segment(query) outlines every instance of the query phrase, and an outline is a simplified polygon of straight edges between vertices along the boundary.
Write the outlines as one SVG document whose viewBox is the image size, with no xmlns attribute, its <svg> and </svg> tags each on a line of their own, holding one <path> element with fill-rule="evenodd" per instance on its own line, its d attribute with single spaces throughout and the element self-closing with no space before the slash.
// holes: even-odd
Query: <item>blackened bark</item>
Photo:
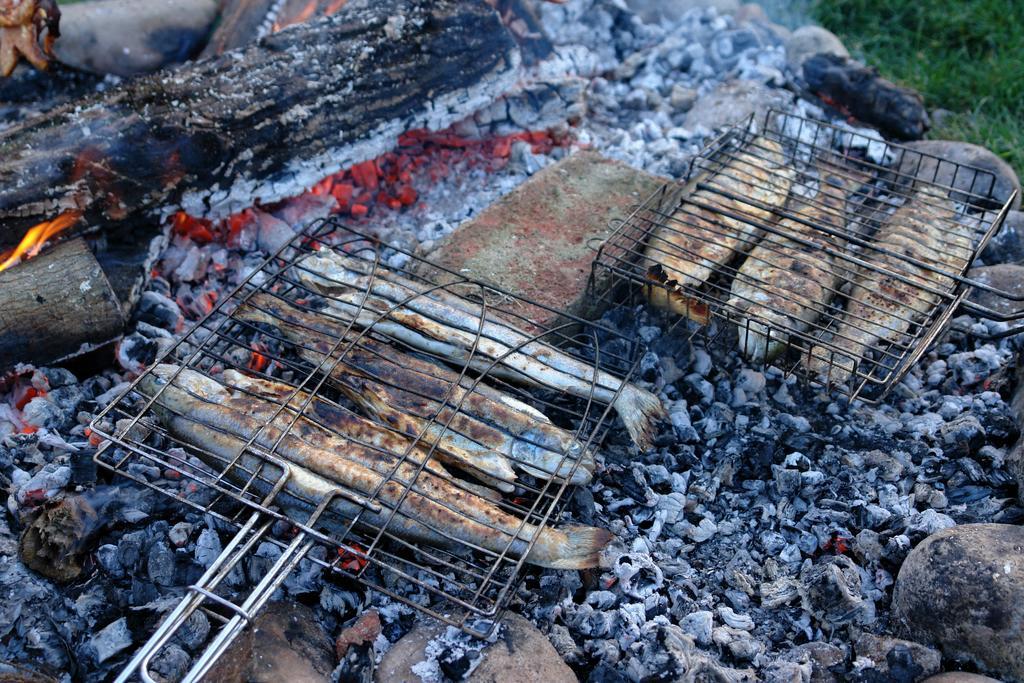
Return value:
<svg viewBox="0 0 1024 683">
<path fill-rule="evenodd" d="M 490 102 L 515 81 L 519 57 L 516 46 L 493 10 L 480 0 L 369 0 L 349 3 L 339 13 L 268 36 L 248 48 L 133 81 L 0 132 L 0 246 L 16 243 L 27 228 L 73 207 L 84 211 L 87 225 L 97 226 L 144 216 L 147 212 L 179 206 L 194 213 L 222 216 L 259 201 L 268 202 L 295 195 L 331 173 L 389 150 L 399 134 L 414 128 L 442 129 Z"/>
</svg>

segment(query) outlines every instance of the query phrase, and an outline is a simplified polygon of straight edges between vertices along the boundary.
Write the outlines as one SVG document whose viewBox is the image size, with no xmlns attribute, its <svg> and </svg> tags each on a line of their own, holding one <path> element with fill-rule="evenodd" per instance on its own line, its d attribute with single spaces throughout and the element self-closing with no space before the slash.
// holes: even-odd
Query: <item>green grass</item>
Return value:
<svg viewBox="0 0 1024 683">
<path fill-rule="evenodd" d="M 878 68 L 883 76 L 922 92 L 929 110 L 942 107 L 955 113 L 928 134 L 931 138 L 960 139 L 986 146 L 1009 162 L 1020 175 L 1024 169 L 1024 0 L 814 0 L 812 10 L 815 20 L 838 35 L 855 56 Z"/>
</svg>

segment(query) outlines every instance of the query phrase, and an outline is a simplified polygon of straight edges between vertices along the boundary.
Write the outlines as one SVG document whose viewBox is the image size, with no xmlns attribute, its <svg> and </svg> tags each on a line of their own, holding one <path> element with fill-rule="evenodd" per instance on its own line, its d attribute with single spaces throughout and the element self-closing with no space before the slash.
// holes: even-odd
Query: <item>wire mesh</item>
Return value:
<svg viewBox="0 0 1024 683">
<path fill-rule="evenodd" d="M 256 270 L 96 419 L 92 429 L 108 441 L 96 455 L 98 463 L 240 529 L 234 541 L 125 672 L 148 678 L 146 667 L 156 651 L 196 608 L 209 609 L 226 625 L 188 678 L 197 681 L 300 559 L 305 558 L 477 636 L 488 637 L 513 596 L 527 558 L 544 529 L 564 518 L 563 493 L 587 477 L 583 471 L 608 429 L 610 405 L 619 392 L 606 377 L 629 380 L 639 355 L 636 343 L 602 327 L 471 280 L 329 220 L 298 236 Z M 483 461 L 457 460 L 459 443 L 487 443 L 492 427 L 469 408 L 487 400 L 546 423 L 516 435 L 518 448 L 503 452 L 516 477 L 504 480 Z M 478 328 L 452 332 L 466 340 L 461 357 L 444 344 L 415 345 L 393 320 L 404 312 L 428 309 L 439 302 L 460 306 L 477 315 Z M 569 395 L 557 385 L 528 387 L 506 361 L 529 353 L 543 365 L 544 348 L 557 347 L 594 370 Z M 252 594 L 232 595 L 223 578 L 261 542 L 273 542 L 284 551 L 275 568 Z M 312 258 L 325 255 L 354 269 L 343 276 L 308 269 Z M 495 512 L 469 518 L 459 498 L 488 499 Z M 514 343 L 495 337 L 495 326 L 518 329 Z M 428 594 L 445 609 L 428 608 L 416 593 Z M 163 474 L 157 480 L 140 474 L 155 467 Z M 442 472 L 438 461 L 463 467 Z M 310 554 L 317 545 L 327 548 L 326 554 Z M 432 514 L 414 519 L 413 512 L 425 510 Z M 473 532 L 459 531 L 469 521 Z"/>
<path fill-rule="evenodd" d="M 1001 224 L 1013 199 L 995 200 L 995 178 L 990 172 L 956 163 L 847 129 L 771 110 L 761 118 L 753 116 L 712 141 L 693 162 L 685 179 L 663 185 L 629 215 L 598 250 L 591 279 L 593 297 L 605 304 L 642 300 L 676 315 L 672 328 L 691 338 L 701 337 L 726 352 L 741 352 L 754 364 L 773 364 L 810 382 L 843 389 L 850 397 L 876 401 L 894 386 L 939 334 L 972 285 L 1006 295 L 965 277 L 966 270 Z"/>
</svg>

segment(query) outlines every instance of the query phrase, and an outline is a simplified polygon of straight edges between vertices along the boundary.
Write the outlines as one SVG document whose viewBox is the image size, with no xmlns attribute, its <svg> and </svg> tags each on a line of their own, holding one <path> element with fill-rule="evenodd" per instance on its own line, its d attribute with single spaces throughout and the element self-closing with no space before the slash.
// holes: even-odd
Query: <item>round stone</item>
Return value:
<svg viewBox="0 0 1024 683">
<path fill-rule="evenodd" d="M 1010 165 L 985 147 L 960 141 L 940 140 L 921 140 L 908 143 L 909 148 L 928 156 L 923 157 L 916 154 L 905 155 L 899 171 L 916 175 L 921 178 L 977 195 L 991 195 L 1000 204 L 1004 203 L 1015 190 L 1017 195 L 1010 207 L 1015 211 L 1021 206 L 1021 183 Z M 969 169 L 958 169 L 954 164 L 976 167 L 993 175 L 973 174 Z M 954 161 L 952 165 L 938 160 Z M 953 194 L 954 199 L 958 199 L 957 194 Z"/>
<path fill-rule="evenodd" d="M 785 44 L 787 60 L 793 68 L 799 70 L 805 60 L 817 54 L 833 54 L 844 58 L 850 56 L 848 51 L 840 39 L 834 34 L 826 29 L 819 26 L 808 25 L 795 29 Z"/>
<path fill-rule="evenodd" d="M 687 114 L 684 125 L 688 129 L 693 130 L 699 127 L 711 131 L 736 123 L 755 113 L 760 115 L 770 108 L 782 109 L 793 99 L 790 94 L 782 90 L 769 88 L 754 81 L 740 79 L 726 82 L 698 99 Z"/>
<path fill-rule="evenodd" d="M 893 602 L 894 618 L 903 631 L 913 640 L 938 646 L 946 657 L 974 662 L 982 670 L 1003 675 L 1013 680 L 1024 680 L 1024 580 L 1024 527 L 1002 524 L 968 524 L 940 531 L 928 537 L 906 557 L 896 582 Z"/>
<path fill-rule="evenodd" d="M 920 683 L 1002 683 L 997 679 L 982 675 L 966 672 L 945 672 L 925 679 Z"/>
</svg>

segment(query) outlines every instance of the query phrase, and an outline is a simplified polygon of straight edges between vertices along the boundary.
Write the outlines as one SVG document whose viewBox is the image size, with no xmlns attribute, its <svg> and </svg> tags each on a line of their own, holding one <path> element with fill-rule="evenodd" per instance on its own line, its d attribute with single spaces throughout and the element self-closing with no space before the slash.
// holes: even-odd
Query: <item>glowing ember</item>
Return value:
<svg viewBox="0 0 1024 683">
<path fill-rule="evenodd" d="M 19 262 L 22 257 L 26 259 L 31 258 L 37 255 L 46 242 L 56 235 L 70 227 L 79 220 L 82 215 L 80 211 L 66 211 L 56 218 L 39 224 L 31 228 L 16 247 L 8 253 L 0 256 L 0 272 Z"/>
<path fill-rule="evenodd" d="M 289 26 L 306 22 L 317 13 L 319 6 L 319 0 L 308 0 L 307 4 L 301 7 L 298 12 L 290 16 L 283 16 L 278 18 L 273 25 L 272 31 L 275 33 Z M 345 5 L 348 0 L 331 0 L 319 14 L 321 16 L 329 16 L 335 13 Z"/>
</svg>

